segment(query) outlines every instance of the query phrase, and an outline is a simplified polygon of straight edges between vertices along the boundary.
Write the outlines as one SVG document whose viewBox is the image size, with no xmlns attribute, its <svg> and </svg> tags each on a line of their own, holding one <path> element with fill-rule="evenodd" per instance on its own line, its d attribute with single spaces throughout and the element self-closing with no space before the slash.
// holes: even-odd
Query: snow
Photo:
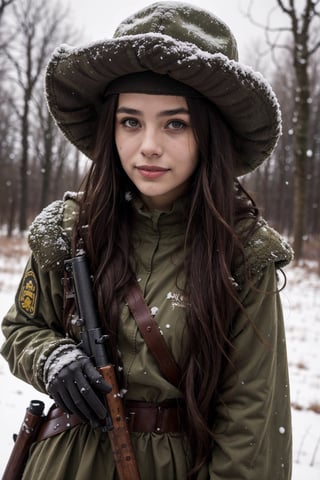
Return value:
<svg viewBox="0 0 320 480">
<path fill-rule="evenodd" d="M 281 294 L 285 316 L 291 389 L 293 428 L 293 480 L 318 480 L 320 476 L 320 357 L 319 341 L 320 337 L 320 278 L 315 271 L 317 267 L 307 262 L 304 266 L 295 267 L 291 266 L 286 268 L 287 286 Z M 2 390 L 0 397 L 0 419 L 1 431 L 0 454 L 0 475 L 3 472 L 13 444 L 12 435 L 19 431 L 25 411 L 31 400 L 36 399 L 44 401 L 47 409 L 52 403 L 50 399 L 23 382 L 15 378 L 10 372 L 4 359 L 0 356 L 0 383 Z M 2 318 L 11 305 L 25 264 L 26 254 L 21 257 L 16 255 L 12 266 L 12 258 L 6 257 L 1 250 L 0 255 L 0 317 Z M 4 338 L 0 333 L 0 343 Z"/>
<path fill-rule="evenodd" d="M 58 347 L 50 354 L 45 363 L 44 368 L 44 378 L 46 378 L 46 389 L 48 389 L 48 386 L 54 379 L 63 367 L 84 356 L 82 350 L 76 348 L 74 344 L 65 344 Z"/>
</svg>

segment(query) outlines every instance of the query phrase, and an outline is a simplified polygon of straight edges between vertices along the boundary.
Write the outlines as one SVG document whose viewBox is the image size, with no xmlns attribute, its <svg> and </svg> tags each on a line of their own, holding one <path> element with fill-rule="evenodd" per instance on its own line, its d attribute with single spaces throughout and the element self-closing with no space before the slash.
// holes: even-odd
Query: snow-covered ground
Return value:
<svg viewBox="0 0 320 480">
<path fill-rule="evenodd" d="M 282 293 L 282 298 L 285 316 L 291 385 L 294 450 L 293 480 L 319 480 L 320 476 L 320 277 L 315 274 L 315 266 L 309 264 L 299 267 L 290 267 L 286 268 L 287 280 L 287 287 Z M 0 356 L 0 423 L 1 427 L 0 448 L 0 474 L 2 474 L 13 444 L 12 433 L 18 431 L 27 406 L 31 399 L 42 399 L 48 407 L 52 402 L 28 385 L 12 376 L 9 371 L 6 362 Z M 11 245 L 12 255 L 5 254 L 2 242 L 0 242 L 0 319 L 4 315 L 11 305 L 26 260 L 26 252 L 21 252 L 20 243 L 13 241 Z M 0 333 L 0 343 L 3 338 Z"/>
</svg>

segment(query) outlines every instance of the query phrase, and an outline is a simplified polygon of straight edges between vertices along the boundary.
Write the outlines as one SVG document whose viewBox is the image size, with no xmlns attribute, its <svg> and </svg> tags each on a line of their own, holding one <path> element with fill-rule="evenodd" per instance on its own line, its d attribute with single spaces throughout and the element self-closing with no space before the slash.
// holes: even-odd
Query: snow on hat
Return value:
<svg viewBox="0 0 320 480">
<path fill-rule="evenodd" d="M 239 63 L 236 41 L 227 25 L 210 12 L 183 2 L 165 1 L 154 3 L 124 20 L 117 29 L 113 38 L 99 41 L 80 48 L 75 48 L 63 45 L 56 49 L 48 65 L 46 75 L 46 94 L 49 108 L 59 127 L 70 142 L 91 159 L 97 123 L 108 85 L 117 78 L 134 73 L 149 71 L 168 76 L 194 89 L 216 105 L 233 133 L 237 152 L 235 168 L 237 175 L 245 174 L 259 166 L 274 150 L 281 132 L 281 116 L 278 101 L 268 82 L 261 75 L 245 65 Z"/>
</svg>

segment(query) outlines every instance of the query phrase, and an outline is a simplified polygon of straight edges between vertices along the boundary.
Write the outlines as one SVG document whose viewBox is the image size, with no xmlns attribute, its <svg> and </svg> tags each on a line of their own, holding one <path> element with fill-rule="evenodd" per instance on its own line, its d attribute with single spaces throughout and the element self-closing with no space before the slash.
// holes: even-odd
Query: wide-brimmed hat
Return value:
<svg viewBox="0 0 320 480">
<path fill-rule="evenodd" d="M 279 106 L 275 95 L 267 81 L 259 73 L 255 72 L 249 67 L 239 63 L 236 41 L 229 28 L 212 13 L 189 4 L 180 2 L 162 1 L 144 8 L 121 23 L 112 38 L 99 41 L 80 48 L 75 48 L 63 45 L 55 51 L 48 65 L 46 76 L 46 94 L 49 108 L 59 127 L 70 142 L 91 159 L 92 157 L 97 122 L 107 87 L 114 80 L 125 75 L 146 71 L 150 71 L 169 76 L 195 89 L 217 106 L 234 135 L 237 152 L 235 169 L 238 176 L 251 171 L 263 162 L 273 152 L 281 131 L 281 118 Z"/>
</svg>

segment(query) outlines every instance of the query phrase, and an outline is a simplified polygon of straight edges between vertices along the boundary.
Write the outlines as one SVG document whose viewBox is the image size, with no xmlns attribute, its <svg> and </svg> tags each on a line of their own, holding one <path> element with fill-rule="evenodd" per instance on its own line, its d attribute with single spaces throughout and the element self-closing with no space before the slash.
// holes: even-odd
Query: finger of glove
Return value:
<svg viewBox="0 0 320 480">
<path fill-rule="evenodd" d="M 67 413 L 73 413 L 73 412 L 72 408 L 70 408 L 72 405 L 70 401 L 68 401 L 68 396 L 67 399 L 67 403 L 65 400 L 65 388 L 66 388 L 63 382 L 57 377 L 50 383 L 50 384 L 47 389 L 47 393 L 48 392 L 50 396 L 61 409 Z"/>
<path fill-rule="evenodd" d="M 106 417 L 107 413 L 106 407 L 88 382 L 86 377 L 81 371 L 77 371 L 74 378 L 75 382 L 71 385 L 70 384 L 69 392 L 75 403 L 80 410 L 90 419 L 95 419 L 97 418 L 102 419 Z"/>
<path fill-rule="evenodd" d="M 57 406 L 61 408 L 62 410 L 68 414 L 70 414 L 74 413 L 65 402 L 62 398 L 59 393 L 56 392 L 51 394 L 52 397 Z"/>
<path fill-rule="evenodd" d="M 77 368 L 73 363 L 72 368 L 66 366 L 63 370 L 55 379 L 50 386 L 50 392 L 58 405 L 65 411 L 69 413 L 74 413 L 84 420 L 88 420 L 97 421 L 99 418 L 87 402 L 90 401 L 90 397 L 87 399 L 85 394 L 92 390 L 82 372 L 81 368 Z M 99 410 L 100 418 L 105 418 L 105 408 L 104 410 L 104 415 Z"/>
<path fill-rule="evenodd" d="M 86 361 L 83 365 L 83 370 L 85 375 L 86 375 L 89 382 L 92 386 L 93 388 L 105 393 L 110 393 L 112 389 L 112 387 L 105 381 L 103 377 L 90 361 Z"/>
<path fill-rule="evenodd" d="M 55 400 L 62 409 L 68 413 L 72 413 L 75 414 L 83 420 L 86 421 L 90 420 L 97 421 L 97 417 L 95 417 L 93 412 L 91 412 L 90 408 L 85 405 L 85 403 L 80 405 L 79 403 L 81 399 L 79 391 L 74 384 L 75 391 L 77 391 L 77 398 L 75 401 L 74 397 L 76 394 L 75 392 L 71 396 L 70 392 L 70 388 L 63 391 L 58 394 Z M 62 404 L 63 405 L 67 408 L 63 408 Z"/>
<path fill-rule="evenodd" d="M 74 374 L 74 370 L 72 373 L 69 366 L 65 366 L 51 382 L 48 387 L 47 391 L 53 398 L 58 405 L 63 410 L 68 413 L 80 413 L 76 407 L 74 402 L 72 398 L 68 392 L 70 388 L 74 387 L 74 379 L 73 381 Z"/>
</svg>

